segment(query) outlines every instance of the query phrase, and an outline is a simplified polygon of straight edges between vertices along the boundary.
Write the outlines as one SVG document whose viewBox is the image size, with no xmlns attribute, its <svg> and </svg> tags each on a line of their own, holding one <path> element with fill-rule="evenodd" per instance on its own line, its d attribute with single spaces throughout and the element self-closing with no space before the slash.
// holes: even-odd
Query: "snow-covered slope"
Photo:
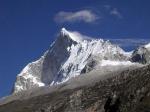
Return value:
<svg viewBox="0 0 150 112">
<path fill-rule="evenodd" d="M 150 43 L 149 43 L 145 45 L 145 49 L 146 48 L 150 49 Z"/>
<path fill-rule="evenodd" d="M 62 28 L 57 38 L 50 47 L 39 60 L 36 61 L 28 64 L 21 72 L 17 77 L 14 87 L 14 93 L 16 93 L 20 91 L 26 90 L 37 87 L 51 85 L 51 86 L 65 82 L 71 78 L 82 74 L 90 71 L 95 68 L 93 67 L 100 66 L 104 66 L 108 65 L 112 66 L 125 65 L 131 65 L 132 63 L 128 61 L 129 57 L 129 54 L 125 52 L 119 47 L 116 45 L 111 44 L 109 41 L 105 41 L 101 39 L 92 39 L 77 32 L 74 32 L 68 31 L 64 28 Z"/>
</svg>

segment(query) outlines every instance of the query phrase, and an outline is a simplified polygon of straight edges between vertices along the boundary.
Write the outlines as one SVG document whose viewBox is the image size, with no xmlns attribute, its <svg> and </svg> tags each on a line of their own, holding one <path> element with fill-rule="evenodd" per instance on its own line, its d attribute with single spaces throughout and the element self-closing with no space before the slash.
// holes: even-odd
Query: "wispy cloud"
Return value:
<svg viewBox="0 0 150 112">
<path fill-rule="evenodd" d="M 57 13 L 54 18 L 55 21 L 60 23 L 69 22 L 77 22 L 82 21 L 87 23 L 91 23 L 94 22 L 99 18 L 98 15 L 97 15 L 93 12 L 90 10 L 79 10 L 81 11 L 73 12 L 68 12 L 62 11 Z"/>
<path fill-rule="evenodd" d="M 113 8 L 110 12 L 110 14 L 115 16 L 119 18 L 122 18 L 122 15 L 117 8 Z"/>
<path fill-rule="evenodd" d="M 104 8 L 108 10 L 112 9 L 111 8 L 111 5 L 107 5 L 109 4 L 105 5 L 104 4 Z"/>
<path fill-rule="evenodd" d="M 150 39 L 109 39 L 110 41 L 122 47 L 136 47 L 147 44 L 148 43 L 150 43 Z"/>
<path fill-rule="evenodd" d="M 122 17 L 123 19 L 123 16 L 119 9 L 110 5 L 106 4 L 108 5 L 104 5 L 104 7 L 108 13 L 108 14 L 116 17 L 121 19 Z"/>
</svg>

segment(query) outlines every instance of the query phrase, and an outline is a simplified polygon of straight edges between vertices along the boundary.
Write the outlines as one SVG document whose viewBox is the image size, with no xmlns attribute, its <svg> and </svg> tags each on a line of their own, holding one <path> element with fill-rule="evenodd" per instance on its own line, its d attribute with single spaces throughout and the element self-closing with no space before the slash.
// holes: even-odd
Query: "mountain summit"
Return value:
<svg viewBox="0 0 150 112">
<path fill-rule="evenodd" d="M 33 88 L 44 86 L 50 86 L 55 85 L 66 82 L 67 81 L 73 77 L 75 77 L 84 74 L 93 70 L 93 69 L 102 68 L 103 71 L 106 67 L 105 66 L 129 65 L 133 64 L 129 61 L 129 57 L 126 52 L 122 50 L 119 46 L 113 44 L 108 41 L 104 41 L 103 39 L 92 39 L 77 32 L 68 31 L 64 28 L 62 28 L 57 38 L 50 47 L 44 54 L 41 58 L 34 62 L 29 63 L 21 72 L 17 77 L 14 87 L 14 91 L 13 92 L 15 93 Z"/>
<path fill-rule="evenodd" d="M 67 37 L 71 39 L 76 42 L 79 42 L 77 43 L 84 41 L 82 40 L 87 39 L 86 36 L 79 34 L 81 33 L 68 31 L 64 28 L 62 28 L 60 32 L 60 36 L 63 37 Z"/>
<path fill-rule="evenodd" d="M 134 62 L 139 62 L 143 64 L 150 64 L 150 43 L 148 44 L 147 44 L 143 46 L 141 46 L 138 48 L 133 52 L 131 60 Z"/>
</svg>

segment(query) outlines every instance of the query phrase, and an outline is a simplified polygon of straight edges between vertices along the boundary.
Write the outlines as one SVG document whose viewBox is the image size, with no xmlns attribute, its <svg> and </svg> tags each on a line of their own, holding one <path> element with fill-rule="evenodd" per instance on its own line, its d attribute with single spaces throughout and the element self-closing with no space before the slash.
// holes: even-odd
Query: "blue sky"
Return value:
<svg viewBox="0 0 150 112">
<path fill-rule="evenodd" d="M 37 59 L 49 48 L 50 44 L 55 38 L 56 33 L 63 27 L 69 30 L 75 30 L 80 32 L 86 35 L 99 38 L 109 39 L 120 43 L 127 50 L 128 50 L 142 43 L 149 41 L 150 33 L 150 6 L 150 0 L 0 0 L 0 55 L 0 97 L 4 96 L 9 94 L 12 88 L 15 81 L 17 75 L 27 63 Z"/>
</svg>

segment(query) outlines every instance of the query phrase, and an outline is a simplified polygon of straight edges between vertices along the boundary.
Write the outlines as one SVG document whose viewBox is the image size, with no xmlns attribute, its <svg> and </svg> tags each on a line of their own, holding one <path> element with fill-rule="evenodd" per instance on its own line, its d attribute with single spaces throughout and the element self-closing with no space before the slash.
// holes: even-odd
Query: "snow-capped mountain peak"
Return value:
<svg viewBox="0 0 150 112">
<path fill-rule="evenodd" d="M 63 27 L 60 32 L 62 36 L 69 35 L 67 30 L 65 30 L 67 29 Z"/>
<path fill-rule="evenodd" d="M 144 64 L 149 64 L 150 62 L 150 43 L 147 44 L 143 46 L 138 47 L 132 54 L 131 59 L 133 62 L 138 62 Z"/>
<path fill-rule="evenodd" d="M 59 35 L 55 42 L 54 42 L 46 53 L 38 60 L 34 62 L 28 64 L 23 70 L 17 77 L 14 88 L 14 93 L 21 91 L 26 90 L 37 87 L 43 86 L 54 85 L 59 84 L 65 82 L 71 78 L 88 72 L 95 68 L 96 68 L 97 65 L 101 67 L 101 63 L 106 62 L 108 62 L 104 65 L 108 65 L 113 66 L 112 62 L 116 63 L 117 60 L 117 65 L 120 64 L 118 61 L 122 61 L 122 65 L 123 62 L 128 60 L 128 56 L 126 54 L 119 46 L 112 44 L 108 41 L 104 41 L 103 39 L 93 39 L 90 37 L 84 35 L 76 31 L 69 31 L 64 28 L 62 28 Z M 105 61 L 102 60 L 107 60 Z"/>
<path fill-rule="evenodd" d="M 82 42 L 83 40 L 87 39 L 87 37 L 83 35 L 78 32 L 74 31 L 74 32 L 66 30 L 66 28 L 62 28 L 60 32 L 60 35 L 63 37 L 67 37 L 78 43 Z"/>
</svg>

